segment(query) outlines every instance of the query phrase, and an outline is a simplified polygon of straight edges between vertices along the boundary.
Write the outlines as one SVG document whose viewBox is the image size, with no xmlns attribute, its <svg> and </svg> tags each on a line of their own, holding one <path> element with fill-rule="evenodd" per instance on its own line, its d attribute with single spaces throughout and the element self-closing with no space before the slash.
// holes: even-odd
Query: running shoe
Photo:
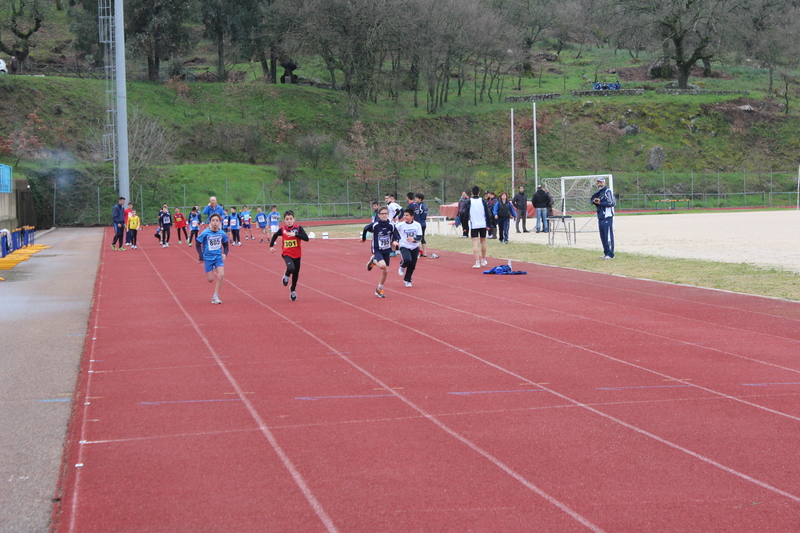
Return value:
<svg viewBox="0 0 800 533">
<path fill-rule="evenodd" d="M 182 241 L 179 240 L 178 243 L 180 246 L 182 243 Z"/>
<path fill-rule="evenodd" d="M 220 304 L 222 303 L 220 299 L 219 299 L 217 295 L 214 295 L 211 301 L 212 304 Z"/>
<path fill-rule="evenodd" d="M 366 267 L 368 271 L 371 271 L 376 264 L 376 263 L 373 256 L 369 261 Z"/>
<path fill-rule="evenodd" d="M 477 269 L 481 268 L 481 264 L 480 262 L 476 262 L 473 266 L 472 268 Z"/>
<path fill-rule="evenodd" d="M 284 286 L 288 286 L 289 281 L 289 277 L 287 276 L 283 276 L 282 281 L 282 282 Z"/>
<path fill-rule="evenodd" d="M 412 287 L 412 283 L 409 281 L 405 281 L 405 287 Z"/>
<path fill-rule="evenodd" d="M 376 288 L 375 293 L 376 296 L 380 298 L 386 298 L 385 293 L 383 289 L 380 289 Z"/>
<path fill-rule="evenodd" d="M 481 266 L 485 266 L 489 264 L 488 263 L 485 259 L 482 259 L 480 264 Z"/>
<path fill-rule="evenodd" d="M 398 269 L 398 273 L 401 277 L 402 276 L 405 274 L 405 267 L 401 267 Z"/>
<path fill-rule="evenodd" d="M 295 291 L 291 291 L 290 295 L 290 299 L 293 301 L 296 301 L 297 297 L 296 293 Z"/>
<path fill-rule="evenodd" d="M 122 247 L 118 248 L 118 251 L 126 251 L 126 248 Z"/>
</svg>

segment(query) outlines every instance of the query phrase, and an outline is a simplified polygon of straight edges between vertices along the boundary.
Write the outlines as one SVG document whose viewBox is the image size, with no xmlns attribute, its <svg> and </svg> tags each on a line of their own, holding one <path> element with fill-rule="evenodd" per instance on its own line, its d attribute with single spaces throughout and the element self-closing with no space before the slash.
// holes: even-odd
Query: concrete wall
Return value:
<svg viewBox="0 0 800 533">
<path fill-rule="evenodd" d="M 12 193 L 0 193 L 0 229 L 8 229 L 10 230 L 18 228 L 18 223 L 16 209 L 16 195 L 12 187 Z"/>
</svg>

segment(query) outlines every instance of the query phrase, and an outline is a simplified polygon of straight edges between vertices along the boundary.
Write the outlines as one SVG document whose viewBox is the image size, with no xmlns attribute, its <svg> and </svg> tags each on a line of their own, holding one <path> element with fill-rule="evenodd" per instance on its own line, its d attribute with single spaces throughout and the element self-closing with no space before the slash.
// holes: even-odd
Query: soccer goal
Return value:
<svg viewBox="0 0 800 533">
<path fill-rule="evenodd" d="M 609 174 L 601 175 L 571 176 L 556 178 L 542 178 L 543 187 L 552 195 L 554 202 L 554 209 L 560 211 L 562 215 L 572 215 L 578 213 L 592 212 L 594 208 L 590 201 L 591 197 L 597 190 L 596 179 L 601 178 L 605 179 L 609 189 L 613 191 L 613 175 Z"/>
</svg>

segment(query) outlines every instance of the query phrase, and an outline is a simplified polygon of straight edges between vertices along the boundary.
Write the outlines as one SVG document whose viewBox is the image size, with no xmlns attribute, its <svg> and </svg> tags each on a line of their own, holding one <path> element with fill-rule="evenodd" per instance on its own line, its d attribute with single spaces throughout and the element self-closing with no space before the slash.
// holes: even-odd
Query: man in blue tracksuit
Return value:
<svg viewBox="0 0 800 533">
<path fill-rule="evenodd" d="M 611 190 L 607 188 L 605 178 L 600 177 L 597 180 L 598 191 L 592 195 L 591 202 L 595 205 L 597 212 L 599 230 L 604 254 L 600 259 L 609 260 L 614 258 L 614 248 L 613 225 L 615 199 Z"/>
<path fill-rule="evenodd" d="M 122 251 L 126 250 L 124 247 L 124 237 L 125 223 L 124 206 L 125 198 L 119 197 L 118 203 L 112 208 L 112 219 L 115 235 L 112 244 L 112 250 L 118 250 Z"/>
</svg>

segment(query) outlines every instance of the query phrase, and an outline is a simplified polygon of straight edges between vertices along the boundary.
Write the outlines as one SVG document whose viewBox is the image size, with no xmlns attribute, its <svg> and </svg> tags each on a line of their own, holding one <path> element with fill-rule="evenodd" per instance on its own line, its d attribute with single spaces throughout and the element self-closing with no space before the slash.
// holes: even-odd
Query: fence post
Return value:
<svg viewBox="0 0 800 533">
<path fill-rule="evenodd" d="M 100 203 L 100 187 L 98 184 L 97 189 L 97 207 L 98 225 L 101 225 L 101 213 L 100 208 L 101 210 Z"/>
</svg>

